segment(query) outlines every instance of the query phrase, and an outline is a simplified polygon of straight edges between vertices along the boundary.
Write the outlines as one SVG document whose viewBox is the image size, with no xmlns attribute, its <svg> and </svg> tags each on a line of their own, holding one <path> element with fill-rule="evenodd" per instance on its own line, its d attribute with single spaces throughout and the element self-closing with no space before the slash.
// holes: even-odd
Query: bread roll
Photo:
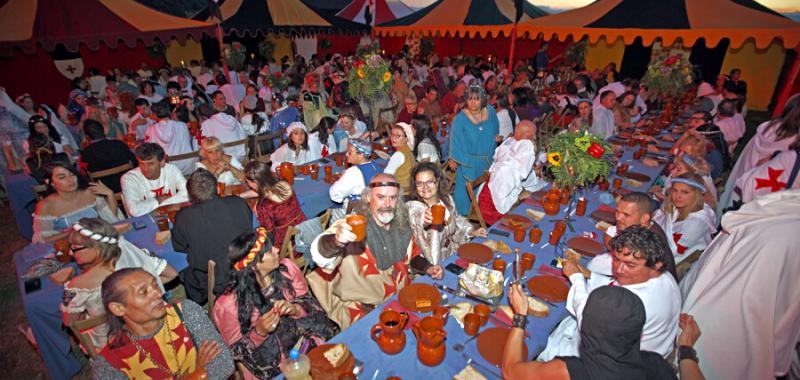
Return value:
<svg viewBox="0 0 800 380">
<path fill-rule="evenodd" d="M 345 362 L 349 355 L 349 349 L 343 344 L 336 344 L 325 352 L 323 354 L 326 360 L 335 368 L 341 366 Z"/>
</svg>

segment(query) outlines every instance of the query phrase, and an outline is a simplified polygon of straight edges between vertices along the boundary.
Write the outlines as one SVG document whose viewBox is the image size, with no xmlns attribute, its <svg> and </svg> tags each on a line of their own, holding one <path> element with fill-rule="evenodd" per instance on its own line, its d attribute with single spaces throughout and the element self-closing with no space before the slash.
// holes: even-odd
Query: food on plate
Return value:
<svg viewBox="0 0 800 380">
<path fill-rule="evenodd" d="M 426 298 L 419 298 L 415 300 L 415 306 L 417 309 L 421 309 L 428 308 L 432 306 L 432 302 L 430 299 Z"/>
<path fill-rule="evenodd" d="M 498 252 L 505 254 L 511 254 L 511 250 L 510 248 L 505 242 L 492 240 L 486 240 L 482 242 L 482 244 L 491 249 Z"/>
<path fill-rule="evenodd" d="M 549 309 L 548 305 L 535 299 L 535 298 L 528 296 L 528 314 L 532 316 L 539 317 L 545 317 L 549 315 Z"/>
<path fill-rule="evenodd" d="M 624 183 L 625 183 L 626 186 L 631 187 L 639 187 L 643 186 L 643 182 L 637 180 L 631 179 L 626 179 Z"/>
<path fill-rule="evenodd" d="M 603 232 L 607 231 L 607 229 L 611 227 L 611 224 L 607 222 L 603 221 L 601 221 L 596 223 L 596 228 L 601 231 Z"/>
<path fill-rule="evenodd" d="M 472 309 L 472 305 L 468 302 L 464 301 L 450 306 L 450 315 L 454 317 L 459 323 L 463 325 L 463 320 L 466 315 L 470 313 Z"/>
<path fill-rule="evenodd" d="M 330 363 L 332 367 L 336 368 L 342 365 L 347 359 L 349 355 L 349 349 L 343 344 L 335 344 L 323 354 L 326 360 Z"/>
<path fill-rule="evenodd" d="M 485 298 L 490 298 L 500 296 L 503 291 L 502 285 L 504 280 L 504 276 L 502 272 L 483 267 L 477 264 L 471 263 L 465 272 L 459 276 L 459 283 L 461 287 L 474 296 Z"/>
<path fill-rule="evenodd" d="M 469 363 L 465 368 L 453 377 L 453 380 L 485 380 L 488 379 L 474 369 Z"/>
<path fill-rule="evenodd" d="M 545 212 L 536 210 L 531 208 L 527 208 L 529 209 L 526 209 L 526 212 L 529 216 L 537 221 L 541 221 L 545 215 Z"/>
</svg>

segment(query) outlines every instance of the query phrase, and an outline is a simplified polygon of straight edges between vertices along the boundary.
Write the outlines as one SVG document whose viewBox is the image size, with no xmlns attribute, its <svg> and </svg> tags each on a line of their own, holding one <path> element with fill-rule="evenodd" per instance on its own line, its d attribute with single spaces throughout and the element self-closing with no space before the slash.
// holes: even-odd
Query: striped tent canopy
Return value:
<svg viewBox="0 0 800 380">
<path fill-rule="evenodd" d="M 557 38 L 562 41 L 571 35 L 577 41 L 587 35 L 591 43 L 597 42 L 602 36 L 609 42 L 622 38 L 625 44 L 632 44 L 637 37 L 641 37 L 645 47 L 651 44 L 659 37 L 667 47 L 680 38 L 684 46 L 690 47 L 699 39 L 704 38 L 706 46 L 714 47 L 724 38 L 729 38 L 731 48 L 737 48 L 752 38 L 757 48 L 766 48 L 776 39 L 780 39 L 784 47 L 790 49 L 800 46 L 800 24 L 791 20 L 752 0 L 599 0 L 584 7 L 519 23 L 519 30 L 535 36 L 541 33 L 545 39 Z"/>
<path fill-rule="evenodd" d="M 254 36 L 260 34 L 284 32 L 289 33 L 350 32 L 362 32 L 367 30 L 365 26 L 342 19 L 326 16 L 299 0 L 225 0 L 219 7 L 223 18 L 222 27 L 226 34 L 234 33 L 239 36 L 249 35 Z M 216 18 L 210 17 L 207 21 L 212 21 Z"/>
<path fill-rule="evenodd" d="M 514 0 L 438 0 L 433 4 L 405 17 L 378 25 L 373 30 L 380 35 L 387 36 L 400 36 L 412 34 L 426 36 L 433 35 L 470 36 L 489 37 L 503 35 L 510 35 L 514 22 L 516 11 Z M 547 13 L 523 0 L 523 13 L 520 22 L 527 22 L 539 17 L 547 15 Z"/>
<path fill-rule="evenodd" d="M 189 35 L 198 41 L 203 33 L 213 34 L 213 24 L 174 16 L 154 10 L 131 0 L 7 0 L 0 3 L 0 55 L 10 56 L 15 48 L 19 48 L 28 54 L 34 53 L 38 45 L 50 52 L 61 43 L 68 50 L 73 52 L 79 49 L 80 44 L 84 44 L 92 50 L 100 49 L 100 41 L 113 50 L 121 40 L 127 47 L 134 48 L 139 39 L 148 45 L 158 40 L 166 42 L 174 38 L 183 43 Z"/>
<path fill-rule="evenodd" d="M 367 7 L 369 6 L 369 11 L 371 19 L 370 25 L 376 25 L 388 22 L 408 15 L 414 12 L 414 9 L 408 6 L 400 0 L 354 0 L 339 12 L 337 16 L 351 21 L 366 24 Z"/>
</svg>

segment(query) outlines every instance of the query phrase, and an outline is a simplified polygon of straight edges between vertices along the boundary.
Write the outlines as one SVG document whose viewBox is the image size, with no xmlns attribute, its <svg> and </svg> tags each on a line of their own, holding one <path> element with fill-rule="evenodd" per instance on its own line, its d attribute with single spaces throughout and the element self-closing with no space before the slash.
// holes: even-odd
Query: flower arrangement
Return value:
<svg viewBox="0 0 800 380">
<path fill-rule="evenodd" d="M 607 178 L 611 169 L 610 159 L 612 155 L 611 147 L 599 137 L 588 132 L 571 132 L 567 131 L 553 136 L 549 141 L 547 148 L 548 153 L 547 157 L 549 165 L 554 176 L 554 181 L 556 185 L 563 188 L 570 187 L 583 187 L 593 184 L 599 179 Z"/>
<path fill-rule="evenodd" d="M 378 53 L 369 53 L 354 61 L 348 77 L 349 84 L 348 89 L 350 95 L 356 99 L 365 99 L 387 94 L 391 86 L 392 73 L 389 70 L 389 65 Z"/>
<path fill-rule="evenodd" d="M 239 70 L 243 68 L 247 53 L 245 47 L 241 43 L 237 42 L 233 42 L 232 44 L 227 44 L 223 45 L 223 56 L 226 62 L 229 67 L 235 70 Z"/>
<path fill-rule="evenodd" d="M 361 40 L 358 45 L 356 51 L 356 56 L 363 57 L 372 54 L 378 54 L 380 51 L 380 46 L 378 40 L 372 40 L 371 38 L 367 38 Z"/>
<path fill-rule="evenodd" d="M 692 83 L 692 66 L 688 58 L 681 55 L 662 55 L 652 61 L 649 65 L 646 73 L 642 80 L 642 84 L 646 86 L 651 96 L 665 95 L 668 97 L 676 97 L 683 94 L 687 86 Z"/>
<path fill-rule="evenodd" d="M 272 89 L 282 91 L 288 88 L 289 83 L 289 79 L 280 72 L 274 72 L 276 73 L 271 73 L 268 79 L 268 84 Z"/>
</svg>

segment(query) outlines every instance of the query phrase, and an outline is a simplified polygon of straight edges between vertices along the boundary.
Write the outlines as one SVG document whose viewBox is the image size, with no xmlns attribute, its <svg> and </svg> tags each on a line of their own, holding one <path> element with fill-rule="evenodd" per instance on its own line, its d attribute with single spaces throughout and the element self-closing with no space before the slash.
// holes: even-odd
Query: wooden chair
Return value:
<svg viewBox="0 0 800 380">
<path fill-rule="evenodd" d="M 36 200 L 40 200 L 44 198 L 46 193 L 47 193 L 48 189 L 47 185 L 42 184 L 38 185 L 35 185 L 31 187 L 31 191 L 35 194 Z"/>
<path fill-rule="evenodd" d="M 300 231 L 293 226 L 289 226 L 287 230 L 281 245 L 279 252 L 279 259 L 290 258 L 304 273 L 306 268 L 307 264 L 303 256 L 298 257 L 294 257 L 294 236 Z"/>
<path fill-rule="evenodd" d="M 240 145 L 244 146 L 245 152 L 244 158 L 245 157 L 247 157 L 248 151 L 248 138 L 244 138 L 244 139 L 232 141 L 225 143 L 222 144 L 223 148 L 227 148 L 236 147 Z"/>
<path fill-rule="evenodd" d="M 208 300 L 207 302 L 209 319 L 215 324 L 213 317 L 213 310 L 216 300 L 216 296 L 214 292 L 215 280 L 215 272 L 216 264 L 214 260 L 209 260 L 207 270 L 207 294 Z"/>
<path fill-rule="evenodd" d="M 253 140 L 253 145 L 250 149 L 249 152 L 253 153 L 253 157 L 257 159 L 267 154 L 271 154 L 273 152 L 267 152 L 269 153 L 262 152 L 261 147 L 261 143 L 266 141 L 270 141 L 277 138 L 280 139 L 280 132 L 273 132 L 268 134 L 264 135 L 255 136 Z M 273 151 L 278 148 L 277 147 L 273 147 Z"/>
<path fill-rule="evenodd" d="M 98 356 L 98 352 L 93 343 L 90 337 L 85 331 L 105 323 L 105 315 L 82 320 L 73 321 L 68 327 L 84 348 L 92 359 Z"/>
<path fill-rule="evenodd" d="M 483 229 L 487 228 L 485 221 L 480 211 L 477 200 L 474 190 L 482 184 L 486 182 L 489 176 L 489 172 L 485 172 L 473 181 L 466 181 L 467 192 L 469 196 L 470 200 L 470 207 L 468 213 L 467 219 L 471 221 L 476 221 L 480 224 Z"/>
<path fill-rule="evenodd" d="M 129 162 L 122 165 L 107 169 L 93 172 L 88 172 L 88 175 L 91 181 L 96 181 L 104 177 L 126 172 L 132 169 L 133 165 Z"/>
<path fill-rule="evenodd" d="M 323 231 L 325 231 L 329 225 L 330 220 L 332 215 L 332 209 L 328 209 L 319 216 L 320 220 L 320 224 L 322 228 Z"/>
<path fill-rule="evenodd" d="M 182 160 L 194 158 L 199 158 L 199 151 L 193 151 L 195 152 L 191 152 L 178 155 L 170 156 L 167 157 L 166 161 L 169 162 L 181 161 Z"/>
</svg>

